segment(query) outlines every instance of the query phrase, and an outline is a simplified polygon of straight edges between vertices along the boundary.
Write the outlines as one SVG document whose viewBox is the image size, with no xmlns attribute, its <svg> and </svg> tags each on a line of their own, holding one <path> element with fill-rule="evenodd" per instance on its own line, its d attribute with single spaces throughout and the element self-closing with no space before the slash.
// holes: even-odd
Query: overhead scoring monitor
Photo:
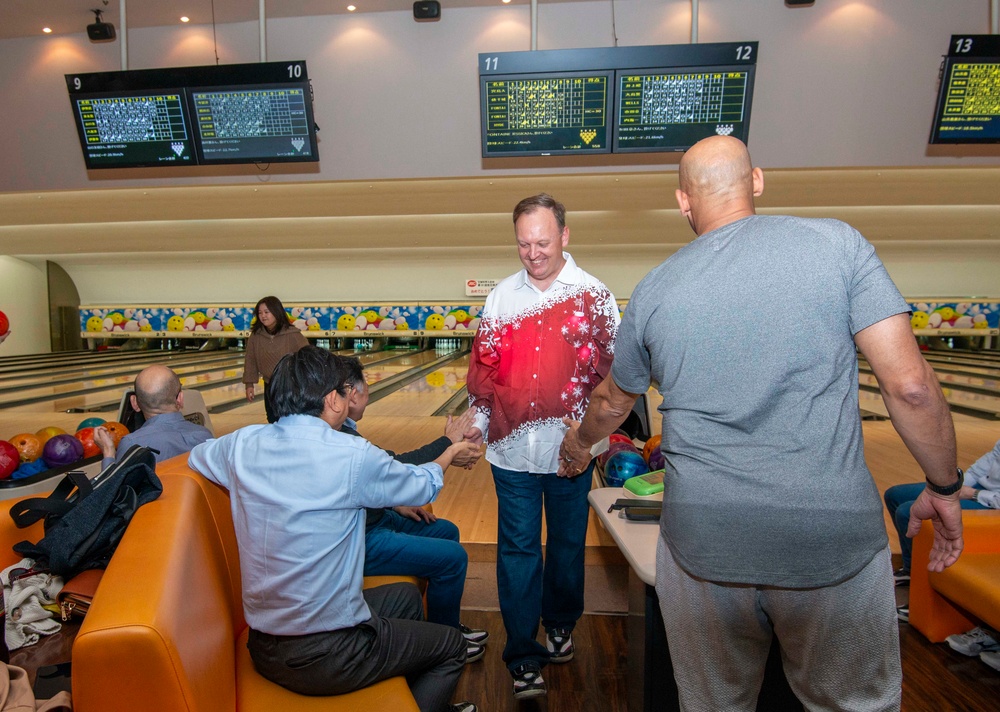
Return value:
<svg viewBox="0 0 1000 712">
<path fill-rule="evenodd" d="M 948 56 L 944 60 L 937 103 L 929 143 L 934 144 L 955 144 L 1000 143 L 1000 35 L 952 35 Z"/>
<path fill-rule="evenodd" d="M 683 151 L 701 139 L 714 134 L 732 135 L 746 142 L 748 134 L 758 42 L 744 42 L 479 54 L 482 157 L 639 152 Z"/>
<path fill-rule="evenodd" d="M 297 61 L 65 75 L 87 169 L 233 163 L 319 161 L 309 82 L 304 62 Z"/>
</svg>

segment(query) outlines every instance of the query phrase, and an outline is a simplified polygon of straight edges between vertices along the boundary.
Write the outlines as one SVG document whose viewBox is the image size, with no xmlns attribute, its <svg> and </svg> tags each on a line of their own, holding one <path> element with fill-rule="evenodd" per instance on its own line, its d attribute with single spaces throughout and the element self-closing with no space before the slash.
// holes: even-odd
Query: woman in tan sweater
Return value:
<svg viewBox="0 0 1000 712">
<path fill-rule="evenodd" d="M 250 336 L 247 342 L 243 378 L 247 400 L 253 402 L 255 393 L 255 385 L 262 376 L 264 383 L 264 402 L 268 422 L 274 422 L 270 401 L 268 397 L 268 383 L 277 364 L 285 355 L 296 352 L 308 343 L 304 335 L 290 323 L 288 316 L 280 300 L 274 296 L 268 296 L 261 299 L 255 306 L 256 319 L 252 326 Z"/>
</svg>

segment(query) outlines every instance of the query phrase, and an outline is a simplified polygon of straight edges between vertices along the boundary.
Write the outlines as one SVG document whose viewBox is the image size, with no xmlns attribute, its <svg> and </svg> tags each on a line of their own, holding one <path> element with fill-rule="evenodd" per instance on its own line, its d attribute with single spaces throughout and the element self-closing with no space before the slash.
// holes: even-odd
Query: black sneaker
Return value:
<svg viewBox="0 0 1000 712">
<path fill-rule="evenodd" d="M 547 648 L 550 654 L 549 661 L 553 663 L 566 663 L 573 659 L 574 655 L 574 649 L 571 630 L 567 629 L 553 629 L 546 632 L 547 644 Z"/>
<path fill-rule="evenodd" d="M 529 661 L 517 666 L 511 671 L 513 678 L 513 695 L 516 700 L 545 696 L 547 692 L 546 685 L 542 677 L 539 665 L 533 661 Z"/>
<path fill-rule="evenodd" d="M 893 575 L 895 586 L 908 586 L 910 582 L 910 570 L 905 568 L 899 568 L 894 571 Z"/>
<path fill-rule="evenodd" d="M 909 622 L 909 606 L 907 605 L 897 607 L 897 617 L 899 621 L 904 622 Z"/>
<path fill-rule="evenodd" d="M 449 705 L 449 712 L 478 712 L 478 707 L 470 702 L 467 701 Z"/>
<path fill-rule="evenodd" d="M 485 647 L 476 643 L 467 640 L 467 652 L 466 663 L 474 662 L 482 658 L 485 653 Z"/>
<path fill-rule="evenodd" d="M 459 626 L 460 631 L 467 641 L 482 645 L 486 643 L 490 636 L 487 630 L 473 629 L 461 623 Z"/>
</svg>

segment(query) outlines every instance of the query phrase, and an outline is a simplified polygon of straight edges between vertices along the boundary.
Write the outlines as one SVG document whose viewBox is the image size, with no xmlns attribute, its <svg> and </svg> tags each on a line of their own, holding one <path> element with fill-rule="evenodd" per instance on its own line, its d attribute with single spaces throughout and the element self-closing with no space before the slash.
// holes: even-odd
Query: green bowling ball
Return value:
<svg viewBox="0 0 1000 712">
<path fill-rule="evenodd" d="M 77 432 L 83 429 L 88 427 L 92 428 L 97 426 L 102 425 L 106 422 L 104 419 L 97 417 L 91 417 L 87 418 L 80 422 L 76 429 Z"/>
</svg>

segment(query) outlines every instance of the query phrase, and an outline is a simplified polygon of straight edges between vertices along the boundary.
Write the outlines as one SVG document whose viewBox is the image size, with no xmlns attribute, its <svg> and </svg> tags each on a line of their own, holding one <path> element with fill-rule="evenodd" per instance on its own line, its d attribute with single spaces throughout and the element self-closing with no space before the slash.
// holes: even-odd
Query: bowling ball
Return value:
<svg viewBox="0 0 1000 712">
<path fill-rule="evenodd" d="M 82 443 L 73 436 L 66 434 L 55 435 L 46 442 L 43 448 L 42 460 L 51 468 L 67 465 L 75 462 L 83 458 L 84 448 Z"/>
<path fill-rule="evenodd" d="M 96 427 L 105 423 L 106 422 L 104 419 L 97 417 L 90 417 L 85 419 L 79 423 L 76 429 L 77 431 L 82 430 L 85 428 L 91 428 Z"/>
<path fill-rule="evenodd" d="M 52 436 L 66 434 L 66 431 L 61 428 L 54 426 L 48 426 L 37 431 L 36 434 L 39 438 L 43 446 Z"/>
<path fill-rule="evenodd" d="M 642 451 L 643 457 L 648 463 L 651 455 L 654 450 L 659 450 L 661 442 L 661 435 L 657 434 L 652 436 L 645 444 Z"/>
<path fill-rule="evenodd" d="M 18 451 L 20 455 L 20 461 L 23 463 L 36 461 L 41 455 L 43 443 L 39 437 L 30 433 L 22 433 L 12 437 L 9 441 Z"/>
<path fill-rule="evenodd" d="M 10 323 L 8 318 L 4 312 L 0 310 L 0 335 L 6 334 L 9 330 Z"/>
<path fill-rule="evenodd" d="M 599 462 L 606 465 L 612 456 L 618 452 L 623 451 L 630 451 L 639 454 L 639 450 L 633 445 L 631 441 L 627 442 L 618 441 L 612 443 L 607 450 L 598 457 Z"/>
<path fill-rule="evenodd" d="M 607 486 L 616 487 L 621 487 L 625 480 L 638 475 L 644 474 L 649 471 L 646 463 L 638 451 L 623 450 L 615 453 L 610 457 L 605 465 L 605 479 Z"/>
<path fill-rule="evenodd" d="M 8 479 L 20 465 L 20 454 L 15 446 L 7 441 L 0 441 L 0 479 Z"/>
<path fill-rule="evenodd" d="M 102 425 L 111 435 L 116 449 L 122 438 L 130 432 L 126 426 L 119 422 L 113 421 L 109 421 Z"/>
<path fill-rule="evenodd" d="M 94 427 L 86 427 L 77 431 L 74 436 L 83 446 L 83 457 L 91 457 L 102 453 L 100 446 L 94 440 Z"/>
<path fill-rule="evenodd" d="M 658 448 L 651 453 L 647 463 L 651 471 L 659 470 L 665 468 L 665 457 L 662 451 Z"/>
<path fill-rule="evenodd" d="M 612 444 L 616 442 L 622 442 L 627 443 L 631 445 L 633 444 L 632 439 L 625 434 L 619 431 L 616 431 L 609 436 L 609 443 Z"/>
</svg>

